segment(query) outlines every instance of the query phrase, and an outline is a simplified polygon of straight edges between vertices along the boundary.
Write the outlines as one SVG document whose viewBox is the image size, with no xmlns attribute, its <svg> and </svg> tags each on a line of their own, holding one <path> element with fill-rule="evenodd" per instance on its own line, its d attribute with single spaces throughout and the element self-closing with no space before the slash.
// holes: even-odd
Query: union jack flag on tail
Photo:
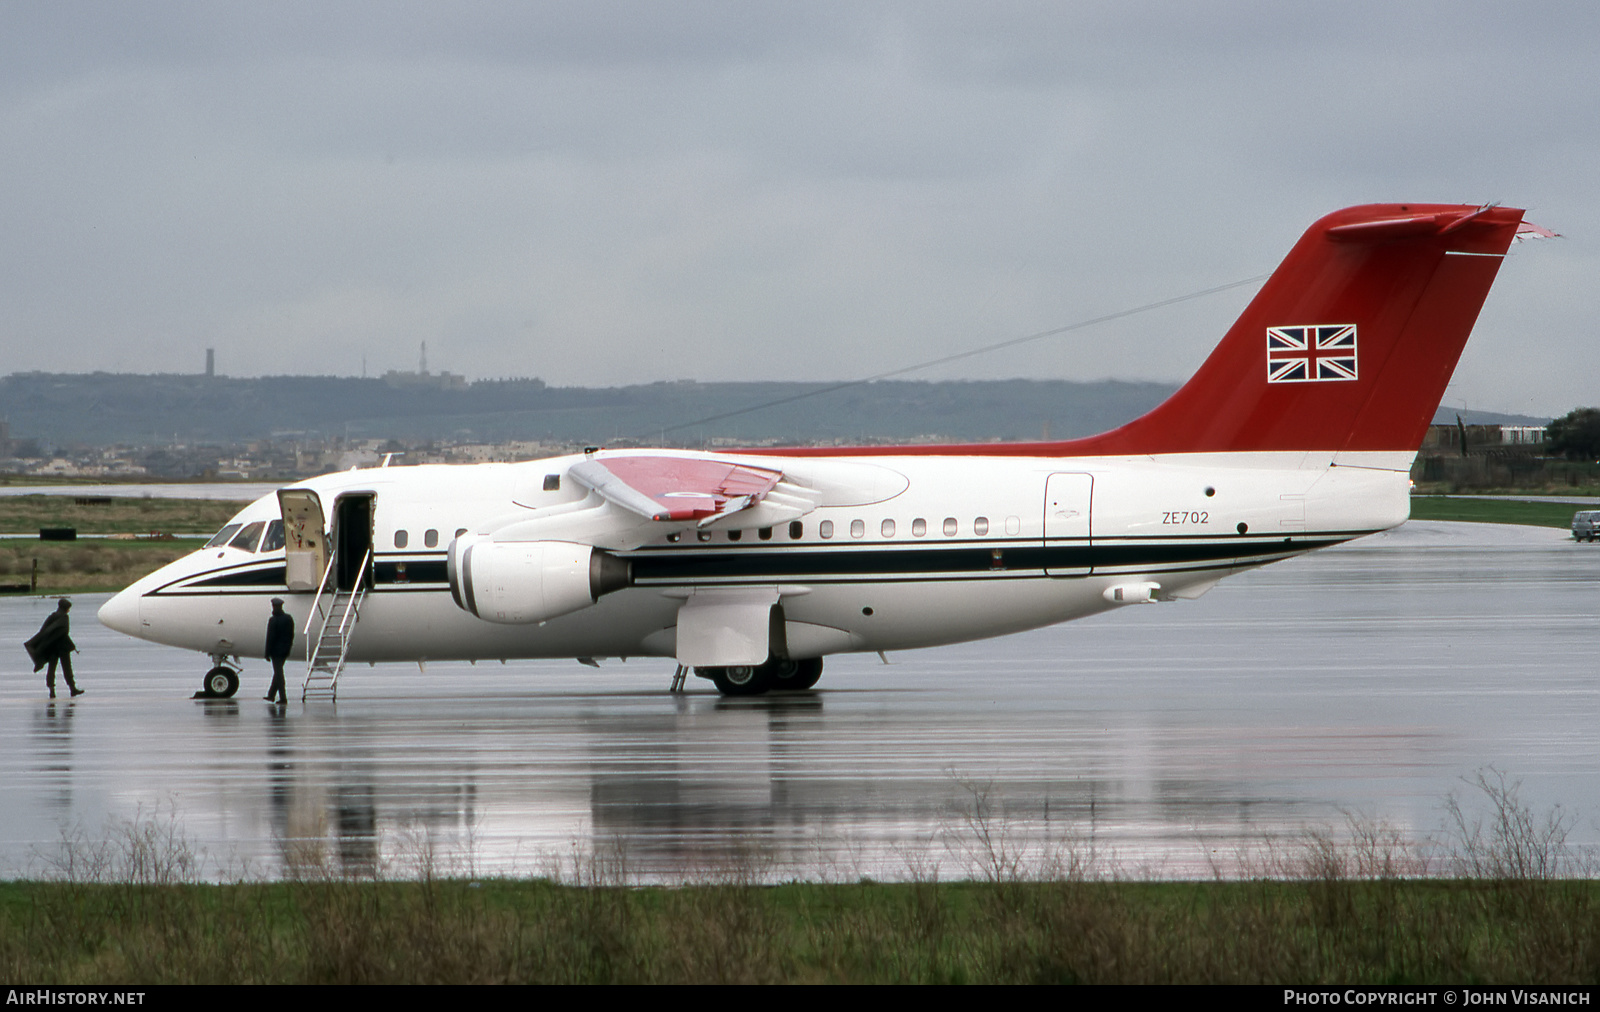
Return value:
<svg viewBox="0 0 1600 1012">
<path fill-rule="evenodd" d="M 1267 328 L 1267 382 L 1275 383 L 1357 380 L 1357 327 L 1353 324 Z"/>
</svg>

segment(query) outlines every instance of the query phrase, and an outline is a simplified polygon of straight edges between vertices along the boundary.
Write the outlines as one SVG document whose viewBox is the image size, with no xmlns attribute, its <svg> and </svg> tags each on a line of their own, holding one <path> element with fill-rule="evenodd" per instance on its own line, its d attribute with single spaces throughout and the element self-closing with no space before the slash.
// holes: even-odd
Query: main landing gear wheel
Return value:
<svg viewBox="0 0 1600 1012">
<path fill-rule="evenodd" d="M 695 672 L 699 677 L 709 677 L 724 696 L 756 696 L 771 690 L 793 691 L 811 689 L 820 678 L 822 671 L 822 658 L 784 659 L 772 658 L 762 665 L 696 668 Z"/>
<path fill-rule="evenodd" d="M 807 658 L 803 659 L 775 659 L 768 662 L 768 666 L 773 668 L 773 680 L 771 688 L 778 690 L 793 691 L 805 690 L 813 687 L 821 677 L 823 664 L 822 658 Z"/>
<path fill-rule="evenodd" d="M 218 665 L 208 672 L 203 681 L 203 694 L 210 697 L 219 698 L 229 698 L 235 695 L 239 687 L 239 680 L 238 673 L 233 669 L 223 665 Z"/>
<path fill-rule="evenodd" d="M 769 663 L 757 666 L 744 665 L 740 666 L 716 667 L 703 669 L 710 677 L 720 692 L 727 696 L 751 696 L 763 694 L 771 688 L 773 679 Z"/>
</svg>

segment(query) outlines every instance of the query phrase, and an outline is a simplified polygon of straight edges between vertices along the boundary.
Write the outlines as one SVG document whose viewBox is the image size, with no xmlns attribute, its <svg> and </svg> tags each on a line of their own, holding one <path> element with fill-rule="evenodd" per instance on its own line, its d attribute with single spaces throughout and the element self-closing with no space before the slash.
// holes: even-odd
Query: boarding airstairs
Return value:
<svg viewBox="0 0 1600 1012">
<path fill-rule="evenodd" d="M 367 590 L 366 574 L 373 555 L 369 548 L 356 572 L 353 589 L 342 589 L 337 584 L 338 551 L 331 554 L 304 630 L 308 647 L 308 670 L 302 689 L 302 699 L 336 699 L 337 682 L 347 660 L 350 643 Z"/>
</svg>

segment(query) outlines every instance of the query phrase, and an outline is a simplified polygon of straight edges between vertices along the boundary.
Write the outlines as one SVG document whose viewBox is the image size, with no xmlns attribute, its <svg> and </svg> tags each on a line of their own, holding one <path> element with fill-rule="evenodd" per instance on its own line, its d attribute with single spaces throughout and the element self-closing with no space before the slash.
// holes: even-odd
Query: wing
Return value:
<svg viewBox="0 0 1600 1012">
<path fill-rule="evenodd" d="M 507 624 L 543 622 L 589 606 L 605 594 L 631 586 L 631 562 L 616 555 L 660 540 L 679 541 L 678 532 L 696 528 L 761 529 L 796 520 L 821 506 L 863 505 L 892 499 L 910 485 L 905 475 L 876 464 L 808 459 L 794 461 L 804 480 L 788 474 L 789 462 L 763 458 L 752 460 L 687 451 L 643 450 L 592 453 L 568 467 L 564 474 L 587 494 L 537 509 L 515 499 L 521 511 L 489 519 L 474 533 L 458 533 L 448 548 L 447 575 L 456 605 L 486 621 Z M 685 599 L 677 627 L 679 661 L 702 666 L 762 663 L 769 655 L 772 608 L 784 592 L 779 587 L 749 588 L 689 587 L 670 592 Z M 702 529 L 698 542 L 711 539 Z"/>
<path fill-rule="evenodd" d="M 908 478 L 883 465 L 804 458 L 792 462 L 803 478 L 791 473 L 789 461 L 669 450 L 599 451 L 569 466 L 563 475 L 588 493 L 582 500 L 537 509 L 519 501 L 517 511 L 485 519 L 470 537 L 505 542 L 559 541 L 615 551 L 630 550 L 678 531 L 768 528 L 800 519 L 820 506 L 860 505 L 884 501 L 906 490 Z"/>
<path fill-rule="evenodd" d="M 721 458 L 648 453 L 593 457 L 571 467 L 567 475 L 613 504 L 650 521 L 713 528 L 748 528 L 769 526 L 799 518 L 814 509 L 819 495 L 813 490 L 786 480 L 780 471 Z"/>
</svg>

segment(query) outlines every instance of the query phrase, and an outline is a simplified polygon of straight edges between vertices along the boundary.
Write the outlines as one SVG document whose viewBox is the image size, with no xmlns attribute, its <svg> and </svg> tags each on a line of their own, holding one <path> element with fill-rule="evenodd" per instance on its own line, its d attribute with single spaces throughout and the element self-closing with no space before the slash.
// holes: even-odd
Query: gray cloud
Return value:
<svg viewBox="0 0 1600 1012">
<path fill-rule="evenodd" d="M 0 6 L 0 357 L 5 369 L 196 371 L 209 345 L 233 375 L 408 369 L 425 339 L 433 368 L 589 385 L 671 379 L 850 378 L 1268 271 L 1310 221 L 1334 207 L 1374 200 L 1507 200 L 1570 237 L 1509 260 L 1448 396 L 1476 408 L 1557 413 L 1600 397 L 1581 368 L 1596 259 L 1592 249 L 1596 17 L 1588 6 L 1173 4 L 132 4 L 63 3 Z M 1249 294 L 1239 291 L 929 375 L 1183 378 L 1207 353 Z"/>
</svg>

